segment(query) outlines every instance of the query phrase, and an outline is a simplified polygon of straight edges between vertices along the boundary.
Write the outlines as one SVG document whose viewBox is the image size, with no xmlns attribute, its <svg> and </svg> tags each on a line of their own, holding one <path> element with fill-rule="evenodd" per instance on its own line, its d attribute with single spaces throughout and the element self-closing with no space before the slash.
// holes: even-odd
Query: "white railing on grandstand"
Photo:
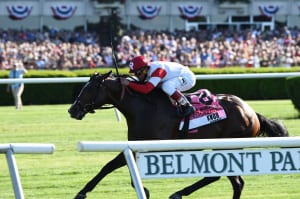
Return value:
<svg viewBox="0 0 300 199">
<path fill-rule="evenodd" d="M 142 199 L 146 198 L 142 183 L 142 178 L 160 178 L 183 177 L 210 176 L 247 175 L 274 174 L 300 173 L 300 137 L 281 137 L 277 138 L 246 138 L 224 139 L 209 139 L 187 140 L 164 140 L 142 141 L 106 141 L 102 142 L 90 141 L 80 141 L 77 146 L 80 152 L 89 152 L 116 151 L 123 152 L 133 180 L 138 198 Z M 132 156 L 135 151 L 136 159 Z"/>
<path fill-rule="evenodd" d="M 281 78 L 293 76 L 300 76 L 300 72 L 293 72 L 289 73 L 260 73 L 240 74 L 224 74 L 204 75 L 196 75 L 196 78 L 199 79 L 205 80 L 210 79 L 234 79 L 265 78 Z M 89 77 L 66 77 L 62 78 L 33 78 L 13 79 L 4 78 L 6 79 L 0 79 L 0 84 L 8 84 L 21 82 L 26 83 L 36 84 L 41 83 L 74 83 L 87 82 L 89 79 Z"/>
<path fill-rule="evenodd" d="M 10 174 L 13 186 L 15 197 L 17 199 L 24 199 L 24 196 L 17 166 L 16 160 L 14 156 L 14 154 L 50 154 L 54 153 L 55 147 L 53 144 L 46 144 L 26 143 L 16 143 L 12 144 L 0 144 L 0 153 L 5 153 Z"/>
</svg>

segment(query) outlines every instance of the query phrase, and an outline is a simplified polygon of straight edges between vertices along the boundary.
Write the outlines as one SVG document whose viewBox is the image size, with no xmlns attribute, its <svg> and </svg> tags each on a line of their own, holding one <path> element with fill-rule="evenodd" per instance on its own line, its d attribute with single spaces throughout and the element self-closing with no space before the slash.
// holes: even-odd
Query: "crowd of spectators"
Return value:
<svg viewBox="0 0 300 199">
<path fill-rule="evenodd" d="M 116 56 L 119 66 L 125 66 L 133 56 L 142 55 L 153 61 L 157 60 L 172 61 L 179 62 L 185 65 L 193 67 L 214 67 L 214 68 L 231 66 L 248 67 L 277 67 L 282 66 L 287 67 L 300 66 L 300 31 L 297 27 L 289 29 L 285 27 L 281 29 L 261 31 L 257 30 L 247 30 L 239 31 L 227 29 L 228 30 L 217 30 L 181 31 L 177 30 L 173 32 L 163 31 L 148 31 L 138 30 L 125 32 L 120 38 L 115 51 Z M 11 69 L 12 65 L 15 60 L 21 60 L 27 69 L 52 69 L 65 70 L 100 67 L 109 67 L 113 66 L 112 46 L 101 46 L 101 38 L 95 33 L 76 32 L 52 29 L 42 33 L 38 31 L 28 30 L 0 30 L 0 69 Z"/>
</svg>

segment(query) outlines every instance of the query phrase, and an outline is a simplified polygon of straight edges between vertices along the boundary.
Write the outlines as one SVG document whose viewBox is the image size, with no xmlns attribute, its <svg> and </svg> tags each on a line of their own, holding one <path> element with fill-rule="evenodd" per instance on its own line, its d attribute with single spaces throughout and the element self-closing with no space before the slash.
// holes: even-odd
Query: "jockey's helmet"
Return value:
<svg viewBox="0 0 300 199">
<path fill-rule="evenodd" d="M 142 56 L 137 56 L 135 57 L 131 60 L 129 64 L 130 70 L 129 72 L 132 73 L 134 73 L 140 69 L 145 67 L 149 64 L 148 63 L 144 57 Z"/>
</svg>

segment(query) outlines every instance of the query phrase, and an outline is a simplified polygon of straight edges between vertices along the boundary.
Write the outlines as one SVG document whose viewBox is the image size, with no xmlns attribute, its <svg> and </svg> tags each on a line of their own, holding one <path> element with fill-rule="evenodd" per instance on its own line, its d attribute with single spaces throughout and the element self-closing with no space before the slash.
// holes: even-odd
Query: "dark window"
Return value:
<svg viewBox="0 0 300 199">
<path fill-rule="evenodd" d="M 250 16 L 232 16 L 232 22 L 250 22 Z"/>
<path fill-rule="evenodd" d="M 256 22 L 271 22 L 272 18 L 262 15 L 258 16 L 254 16 L 253 21 Z"/>
</svg>

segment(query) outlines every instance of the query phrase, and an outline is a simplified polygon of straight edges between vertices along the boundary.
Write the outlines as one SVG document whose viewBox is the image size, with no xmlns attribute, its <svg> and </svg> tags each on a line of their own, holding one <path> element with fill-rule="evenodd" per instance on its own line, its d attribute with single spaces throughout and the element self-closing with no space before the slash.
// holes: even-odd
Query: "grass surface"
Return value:
<svg viewBox="0 0 300 199">
<path fill-rule="evenodd" d="M 117 154 L 112 152 L 94 153 L 78 153 L 77 148 L 77 141 L 95 141 L 126 140 L 126 123 L 123 117 L 121 122 L 116 122 L 114 110 L 102 110 L 93 115 L 87 115 L 81 122 L 70 118 L 67 112 L 69 105 L 46 105 L 42 106 L 25 106 L 20 112 L 11 107 L 0 107 L 0 116 L 1 120 L 0 131 L 0 143 L 52 143 L 56 145 L 55 153 L 51 155 L 36 154 L 38 155 L 15 154 L 25 197 L 31 199 L 62 199 L 73 198 L 80 189 L 110 160 Z M 242 198 L 247 199 L 300 199 L 299 187 L 300 181 L 300 175 L 296 175 L 278 175 L 244 176 L 245 186 Z M 92 192 L 88 194 L 88 198 L 93 198 L 113 199 L 117 198 L 128 199 L 137 198 L 134 190 L 130 185 L 130 179 L 128 169 L 124 167 L 108 175 Z M 258 112 L 270 118 L 279 118 L 288 128 L 291 136 L 300 136 L 300 125 L 297 111 L 293 107 L 289 100 L 276 100 L 274 101 L 250 101 L 249 104 Z M 166 198 L 174 192 L 195 182 L 199 178 L 186 178 L 176 179 L 143 180 L 143 185 L 150 189 L 152 199 Z M 232 189 L 229 181 L 225 177 L 185 198 L 194 199 L 198 198 L 221 199 L 232 198 Z M 0 160 L 0 199 L 14 199 L 14 194 L 7 166 L 5 155 L 2 153 Z"/>
</svg>

